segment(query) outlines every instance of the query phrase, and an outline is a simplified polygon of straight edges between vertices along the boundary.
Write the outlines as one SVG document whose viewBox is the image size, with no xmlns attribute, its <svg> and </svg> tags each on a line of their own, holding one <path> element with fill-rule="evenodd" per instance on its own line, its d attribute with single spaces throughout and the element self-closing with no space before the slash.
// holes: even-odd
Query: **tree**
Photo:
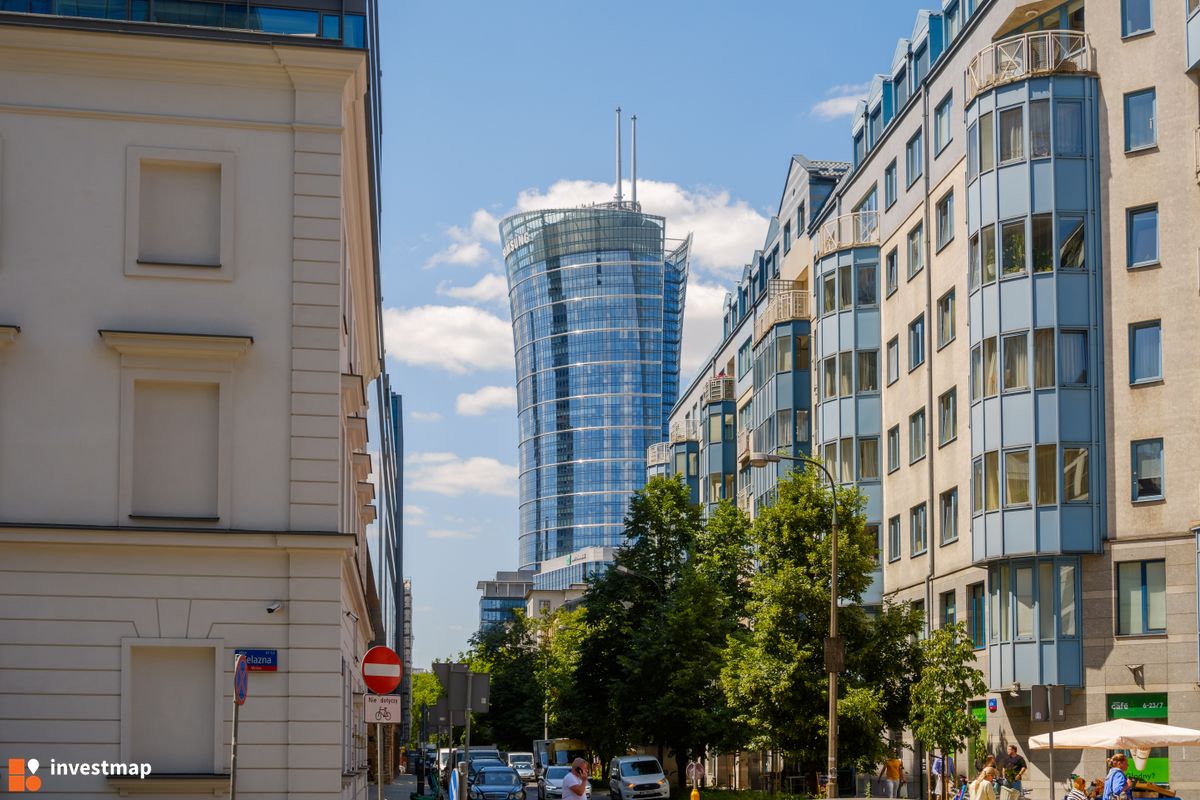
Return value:
<svg viewBox="0 0 1200 800">
<path fill-rule="evenodd" d="M 516 610 L 512 620 L 501 625 L 484 627 L 471 638 L 471 650 L 466 660 L 473 671 L 490 673 L 489 713 L 474 715 L 472 736 L 475 741 L 494 743 L 505 749 L 522 750 L 527 748 L 533 739 L 540 738 L 543 715 L 543 696 L 535 677 L 537 652 L 535 647 L 534 626 L 521 610 Z"/>
<path fill-rule="evenodd" d="M 427 708 L 432 709 L 443 694 L 441 683 L 433 673 L 418 673 L 411 676 L 412 718 L 412 725 L 410 741 L 417 742 L 421 741 L 421 733 L 422 711 Z"/>
<path fill-rule="evenodd" d="M 980 671 L 974 666 L 976 656 L 964 623 L 960 622 L 937 629 L 922 644 L 923 665 L 918 681 L 911 687 L 912 727 L 914 736 L 929 749 L 939 751 L 944 759 L 964 749 L 969 739 L 977 734 L 979 726 L 968 710 L 969 700 L 986 692 L 986 684 Z M 944 798 L 950 781 L 942 780 Z M 953 774 L 943 767 L 943 774 Z"/>
</svg>

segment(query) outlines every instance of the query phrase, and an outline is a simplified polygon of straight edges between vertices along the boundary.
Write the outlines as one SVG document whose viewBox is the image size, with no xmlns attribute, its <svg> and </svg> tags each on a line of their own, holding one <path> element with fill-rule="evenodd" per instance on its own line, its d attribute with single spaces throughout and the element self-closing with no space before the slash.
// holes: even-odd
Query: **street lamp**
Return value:
<svg viewBox="0 0 1200 800">
<path fill-rule="evenodd" d="M 836 481 L 826 467 L 818 461 L 804 456 L 794 456 L 769 452 L 767 453 L 750 453 L 749 462 L 750 467 L 763 467 L 770 463 L 778 463 L 784 460 L 807 463 L 817 467 L 830 480 L 832 504 L 830 629 L 830 635 L 825 643 L 824 652 L 829 687 L 828 762 L 827 795 L 830 799 L 837 797 L 837 693 L 838 673 L 842 667 L 843 656 L 841 642 L 838 633 L 837 605 L 838 601 L 838 569 L 837 565 L 838 525 L 836 498 Z"/>
</svg>

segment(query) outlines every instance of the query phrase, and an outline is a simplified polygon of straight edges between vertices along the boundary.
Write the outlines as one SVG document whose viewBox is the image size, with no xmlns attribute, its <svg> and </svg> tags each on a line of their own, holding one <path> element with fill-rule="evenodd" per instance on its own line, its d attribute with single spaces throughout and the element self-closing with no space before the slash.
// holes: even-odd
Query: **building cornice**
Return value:
<svg viewBox="0 0 1200 800">
<path fill-rule="evenodd" d="M 105 344 L 123 356 L 183 358 L 203 358 L 225 360 L 234 360 L 247 352 L 253 344 L 253 338 L 248 336 L 106 330 L 101 328 L 98 332 Z"/>
</svg>

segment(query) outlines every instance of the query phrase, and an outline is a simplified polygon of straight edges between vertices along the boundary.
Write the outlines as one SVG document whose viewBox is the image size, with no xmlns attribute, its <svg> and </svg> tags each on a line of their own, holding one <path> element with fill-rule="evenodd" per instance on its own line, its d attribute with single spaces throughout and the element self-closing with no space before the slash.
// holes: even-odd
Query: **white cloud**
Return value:
<svg viewBox="0 0 1200 800">
<path fill-rule="evenodd" d="M 414 420 L 424 422 L 438 422 L 442 420 L 443 416 L 440 412 L 432 411 L 411 411 L 411 416 Z"/>
<path fill-rule="evenodd" d="M 470 532 L 447 529 L 434 529 L 427 532 L 427 537 L 431 539 L 440 540 L 452 539 L 467 540 L 476 538 L 476 534 Z"/>
<path fill-rule="evenodd" d="M 479 209 L 473 214 L 470 229 L 473 236 L 478 240 L 496 245 L 500 244 L 499 219 L 485 210 Z"/>
<path fill-rule="evenodd" d="M 680 372 L 680 384 L 685 384 L 692 379 L 697 370 L 719 342 L 722 334 L 724 302 L 726 289 L 718 285 L 705 283 L 692 279 L 688 282 L 684 320 Z"/>
<path fill-rule="evenodd" d="M 859 100 L 863 99 L 869 88 L 869 82 L 860 84 L 843 84 L 832 87 L 827 91 L 830 97 L 815 104 L 812 109 L 812 113 L 816 116 L 828 120 L 852 116 Z"/>
<path fill-rule="evenodd" d="M 517 398 L 515 387 L 491 386 L 485 386 L 474 392 L 459 394 L 456 400 L 456 412 L 462 416 L 482 416 L 494 409 L 509 408 L 516 408 Z"/>
<path fill-rule="evenodd" d="M 446 282 L 440 283 L 437 288 L 438 294 L 477 303 L 490 303 L 508 300 L 508 286 L 506 278 L 501 274 L 489 273 L 474 284 L 469 286 L 454 286 Z"/>
<path fill-rule="evenodd" d="M 406 504 L 403 508 L 403 516 L 405 524 L 409 526 L 416 526 L 423 525 L 427 521 L 428 515 L 427 510 L 422 507 L 412 504 Z"/>
<path fill-rule="evenodd" d="M 427 269 L 445 263 L 456 265 L 475 266 L 490 260 L 494 256 L 485 245 L 499 245 L 498 219 L 485 210 L 479 209 L 473 215 L 470 225 L 466 227 L 451 226 L 445 230 L 451 241 L 447 247 L 427 259 L 425 265 Z"/>
<path fill-rule="evenodd" d="M 507 497 L 516 497 L 517 466 L 502 463 L 494 458 L 477 456 L 464 458 L 449 452 L 413 453 L 405 459 L 405 480 L 411 490 L 427 492 L 449 496 L 474 495 L 480 494 Z"/>
<path fill-rule="evenodd" d="M 387 353 L 393 358 L 408 365 L 436 367 L 455 374 L 463 374 L 475 369 L 513 369 L 512 329 L 508 322 L 493 314 L 473 306 L 440 306 L 428 305 L 411 308 L 385 308 L 383 323 Z"/>
</svg>

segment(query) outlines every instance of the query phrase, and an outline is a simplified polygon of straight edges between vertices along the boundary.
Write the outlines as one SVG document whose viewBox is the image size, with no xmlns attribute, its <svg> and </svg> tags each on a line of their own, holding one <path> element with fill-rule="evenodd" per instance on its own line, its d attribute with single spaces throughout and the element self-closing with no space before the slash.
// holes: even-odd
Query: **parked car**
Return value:
<svg viewBox="0 0 1200 800">
<path fill-rule="evenodd" d="M 508 754 L 508 763 L 518 774 L 524 783 L 533 783 L 536 779 L 536 775 L 534 767 L 532 752 L 512 752 Z"/>
<path fill-rule="evenodd" d="M 670 794 L 670 785 L 658 760 L 651 756 L 622 756 L 613 759 L 610 765 L 610 796 L 612 800 L 639 800 L 668 798 Z"/>
<path fill-rule="evenodd" d="M 569 773 L 572 767 L 568 766 L 553 765 L 545 768 L 537 780 L 538 792 L 538 800 L 560 800 L 563 796 L 563 780 Z M 588 780 L 585 784 L 585 800 L 591 800 L 591 784 Z"/>
<path fill-rule="evenodd" d="M 472 752 L 468 772 L 468 784 L 474 784 L 479 774 L 483 771 L 492 768 L 502 768 L 512 770 L 500 758 L 487 756 L 477 756 Z"/>
<path fill-rule="evenodd" d="M 472 800 L 524 800 L 524 788 L 522 780 L 515 770 L 507 765 L 482 767 L 476 774 L 474 780 L 471 785 L 469 795 Z"/>
<path fill-rule="evenodd" d="M 464 749 L 459 746 L 450 750 L 441 774 L 442 786 L 448 786 L 450 777 L 450 771 L 456 768 L 459 763 L 465 760 L 466 756 Z M 470 756 L 472 763 L 478 759 L 490 758 L 503 764 L 500 758 L 498 749 L 493 746 L 477 746 L 470 747 Z"/>
</svg>

